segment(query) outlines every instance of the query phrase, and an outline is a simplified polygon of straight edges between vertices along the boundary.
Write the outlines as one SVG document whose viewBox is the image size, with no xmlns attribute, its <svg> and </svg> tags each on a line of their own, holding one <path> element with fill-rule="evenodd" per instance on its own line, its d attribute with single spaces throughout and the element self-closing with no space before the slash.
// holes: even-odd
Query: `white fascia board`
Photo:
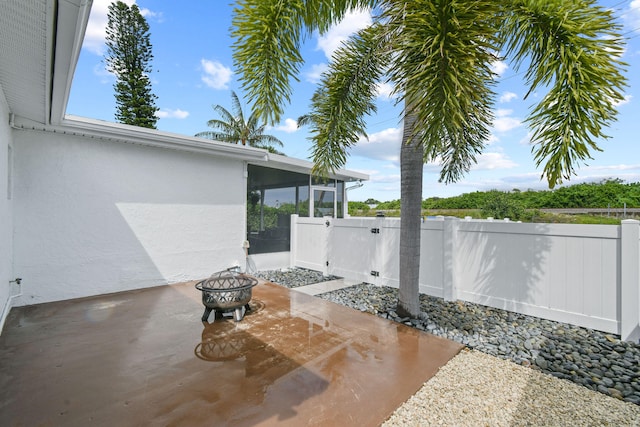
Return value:
<svg viewBox="0 0 640 427">
<path fill-rule="evenodd" d="M 268 154 L 268 160 L 264 162 L 250 162 L 257 165 L 306 174 L 310 174 L 313 166 L 312 162 L 300 159 L 269 153 Z M 340 169 L 333 173 L 329 173 L 329 178 L 341 180 L 348 182 L 361 180 L 364 181 L 369 181 L 369 176 L 370 175 L 354 171 L 344 169 Z"/>
<path fill-rule="evenodd" d="M 0 107 L 3 107 L 6 111 L 11 112 L 11 109 L 6 99 L 6 95 L 2 86 L 2 84 L 0 84 Z"/>
<path fill-rule="evenodd" d="M 50 82 L 51 87 L 48 91 L 51 95 L 49 115 L 49 122 L 54 125 L 61 124 L 64 117 L 75 70 L 80 53 L 91 9 L 92 0 L 58 0 L 54 27 L 55 39 L 54 54 L 49 56 L 54 62 L 52 67 L 47 67 L 53 71 Z"/>
<path fill-rule="evenodd" d="M 248 161 L 267 160 L 267 150 L 192 137 L 146 128 L 86 118 L 67 115 L 60 125 L 45 125 L 16 116 L 12 124 L 13 128 L 18 129 L 33 130 L 73 135 L 109 141 L 121 142 L 188 152 L 200 153 Z"/>
</svg>

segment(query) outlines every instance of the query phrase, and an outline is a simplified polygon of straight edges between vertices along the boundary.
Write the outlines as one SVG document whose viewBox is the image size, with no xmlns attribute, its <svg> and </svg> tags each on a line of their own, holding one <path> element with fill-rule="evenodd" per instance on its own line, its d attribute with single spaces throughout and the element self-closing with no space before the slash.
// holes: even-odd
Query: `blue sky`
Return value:
<svg viewBox="0 0 640 427">
<path fill-rule="evenodd" d="M 156 103 L 160 109 L 157 127 L 161 130 L 186 135 L 208 130 L 205 122 L 218 117 L 211 105 L 220 104 L 231 111 L 231 89 L 242 98 L 243 94 L 233 67 L 230 30 L 233 6 L 224 1 L 177 2 L 173 0 L 137 0 L 138 5 L 149 23 L 154 58 L 151 64 L 153 92 L 158 96 Z M 438 184 L 439 168 L 436 164 L 425 165 L 423 197 L 446 197 L 474 191 L 522 189 L 547 189 L 546 182 L 540 180 L 541 171 L 534 164 L 526 126 L 523 121 L 530 107 L 541 94 L 534 93 L 526 100 L 522 100 L 527 91 L 522 82 L 522 72 L 517 73 L 506 63 L 495 63 L 495 71 L 501 75 L 496 89 L 495 120 L 491 139 L 476 166 L 456 184 Z M 628 182 L 640 182 L 640 147 L 637 143 L 640 125 L 640 0 L 627 1 L 601 0 L 600 5 L 613 9 L 624 29 L 627 44 L 623 60 L 628 63 L 626 100 L 618 106 L 619 118 L 606 130 L 611 139 L 598 142 L 604 152 L 594 152 L 592 160 L 578 169 L 576 177 L 566 184 L 597 181 L 608 178 L 620 178 Z M 363 140 L 351 151 L 346 168 L 370 174 L 370 181 L 349 195 L 352 200 L 377 199 L 383 201 L 398 199 L 400 195 L 399 153 L 401 130 L 397 108 L 387 95 L 389 88 L 380 87 L 377 114 L 368 119 L 368 140 Z M 306 130 L 296 128 L 295 119 L 308 111 L 309 101 L 320 75 L 332 53 L 349 34 L 370 22 L 369 13 L 362 12 L 352 14 L 322 37 L 315 35 L 306 42 L 303 54 L 306 62 L 298 83 L 294 83 L 294 94 L 281 123 L 268 131 L 284 142 L 283 152 L 292 157 L 308 159 L 311 147 Z M 75 74 L 67 113 L 108 121 L 115 121 L 114 78 L 104 68 L 104 31 L 109 0 L 94 0 L 89 24 Z M 243 101 L 245 114 L 249 114 L 250 107 Z"/>
</svg>

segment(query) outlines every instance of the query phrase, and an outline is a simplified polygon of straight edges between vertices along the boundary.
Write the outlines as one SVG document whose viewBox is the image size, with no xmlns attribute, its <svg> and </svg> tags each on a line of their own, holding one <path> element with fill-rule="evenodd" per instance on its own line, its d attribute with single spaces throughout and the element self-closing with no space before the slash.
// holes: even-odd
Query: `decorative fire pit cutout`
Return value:
<svg viewBox="0 0 640 427">
<path fill-rule="evenodd" d="M 252 288 L 257 285 L 258 281 L 254 278 L 238 272 L 236 268 L 229 269 L 215 273 L 209 278 L 197 283 L 195 287 L 202 292 L 202 301 L 205 308 L 202 318 L 202 322 L 207 322 L 212 311 L 216 309 L 216 315 L 232 312 L 235 321 L 237 322 L 243 319 L 246 310 L 250 310 L 249 302 L 252 295 Z"/>
</svg>

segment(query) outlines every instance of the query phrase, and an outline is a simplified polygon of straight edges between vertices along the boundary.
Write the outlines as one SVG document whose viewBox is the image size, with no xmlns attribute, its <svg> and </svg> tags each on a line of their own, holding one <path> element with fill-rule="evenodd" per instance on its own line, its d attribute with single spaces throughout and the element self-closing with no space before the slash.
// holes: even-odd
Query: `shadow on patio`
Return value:
<svg viewBox="0 0 640 427">
<path fill-rule="evenodd" d="M 193 282 L 88 298 L 12 309 L 0 341 L 0 417 L 5 425 L 177 425 L 350 425 L 373 426 L 381 423 L 443 365 L 461 349 L 460 345 L 399 324 L 268 283 L 263 283 L 254 288 L 250 311 L 240 323 L 226 318 L 207 325 L 200 321 L 203 307 Z"/>
</svg>

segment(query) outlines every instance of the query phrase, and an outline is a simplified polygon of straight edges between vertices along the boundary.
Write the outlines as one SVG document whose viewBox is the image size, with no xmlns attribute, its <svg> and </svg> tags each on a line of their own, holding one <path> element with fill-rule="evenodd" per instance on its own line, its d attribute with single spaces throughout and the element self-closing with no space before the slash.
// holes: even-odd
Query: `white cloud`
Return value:
<svg viewBox="0 0 640 427">
<path fill-rule="evenodd" d="M 499 142 L 500 140 L 498 137 L 493 134 L 491 134 L 486 142 L 487 146 L 490 146 Z"/>
<path fill-rule="evenodd" d="M 379 83 L 377 86 L 377 94 L 378 98 L 385 100 L 388 100 L 392 98 L 392 95 L 394 88 L 391 84 L 387 83 Z"/>
<path fill-rule="evenodd" d="M 493 62 L 491 65 L 491 70 L 499 76 L 500 76 L 509 68 L 507 64 L 503 61 L 498 60 L 498 61 Z"/>
<path fill-rule="evenodd" d="M 531 140 L 533 134 L 532 132 L 528 132 L 526 136 L 519 140 L 521 141 L 517 142 L 521 145 L 529 145 L 532 143 Z"/>
<path fill-rule="evenodd" d="M 328 70 L 328 64 L 324 63 L 320 64 L 316 64 L 312 65 L 311 70 L 305 73 L 306 82 L 307 81 L 313 84 L 316 84 L 320 82 L 322 75 L 322 73 Z"/>
<path fill-rule="evenodd" d="M 93 70 L 93 74 L 99 78 L 101 84 L 112 83 L 115 77 L 113 73 L 109 72 L 106 68 L 104 63 L 101 62 L 94 65 Z"/>
<path fill-rule="evenodd" d="M 499 101 L 501 103 L 508 103 L 518 97 L 518 95 L 512 92 L 507 92 L 509 91 L 505 92 L 500 96 Z"/>
<path fill-rule="evenodd" d="M 634 0 L 630 2 L 628 9 L 624 12 L 623 17 L 625 23 L 629 31 L 640 32 L 640 0 Z"/>
<path fill-rule="evenodd" d="M 151 9 L 144 8 L 140 8 L 140 12 L 143 17 L 145 17 L 149 22 L 149 18 L 151 18 L 155 21 L 160 23 L 164 21 L 164 17 L 162 13 L 163 12 L 156 12 L 149 10 Z"/>
<path fill-rule="evenodd" d="M 353 149 L 352 154 L 358 156 L 378 160 L 382 160 L 395 162 L 399 162 L 399 154 L 402 132 L 402 128 L 389 128 L 382 131 L 369 135 L 368 140 L 363 137 Z"/>
<path fill-rule="evenodd" d="M 369 180 L 364 182 L 366 190 L 367 184 L 372 184 L 378 191 L 397 193 L 400 188 L 401 176 L 398 167 L 394 173 L 386 173 L 378 170 L 368 171 L 359 171 L 369 175 Z M 386 198 L 382 200 L 391 200 L 391 198 Z M 396 196 L 392 198 L 399 198 Z"/>
<path fill-rule="evenodd" d="M 509 117 L 514 111 L 507 109 L 498 109 L 495 113 L 496 118 L 493 123 L 493 129 L 497 132 L 504 133 L 522 126 L 522 122 L 519 118 Z"/>
<path fill-rule="evenodd" d="M 521 120 L 511 117 L 499 117 L 494 120 L 493 127 L 497 132 L 507 132 L 522 126 Z"/>
<path fill-rule="evenodd" d="M 351 34 L 371 25 L 372 21 L 370 10 L 361 10 L 347 13 L 342 21 L 332 27 L 323 35 L 319 36 L 317 44 L 318 49 L 322 50 L 327 58 L 331 59 L 332 55 Z"/>
<path fill-rule="evenodd" d="M 636 170 L 640 171 L 640 164 L 630 165 L 622 164 L 617 165 L 613 165 L 591 166 L 586 166 L 580 169 L 583 171 L 590 171 L 588 170 L 597 171 L 603 171 L 601 170 L 610 171 L 619 171 Z"/>
<path fill-rule="evenodd" d="M 380 184 L 395 184 L 399 185 L 401 179 L 401 175 L 399 173 L 395 174 L 383 174 L 378 171 L 368 173 L 370 177 L 369 182 Z M 366 181 L 365 184 L 366 186 Z"/>
<path fill-rule="evenodd" d="M 464 184 L 474 189 L 474 191 L 487 191 L 495 189 L 502 191 L 509 191 L 516 188 L 524 191 L 528 189 L 539 190 L 545 190 L 549 188 L 547 182 L 540 179 L 540 173 L 536 172 L 532 172 L 530 173 L 526 173 L 496 178 L 489 178 L 483 177 L 483 180 L 464 181 Z"/>
<path fill-rule="evenodd" d="M 298 129 L 297 121 L 291 118 L 287 118 L 284 122 L 284 124 L 282 124 L 273 128 L 273 130 L 286 132 L 287 133 L 293 133 L 297 131 Z"/>
<path fill-rule="evenodd" d="M 108 9 L 109 5 L 113 2 L 110 0 L 94 0 L 91 7 L 91 11 L 87 26 L 83 43 L 83 47 L 97 55 L 103 55 L 105 47 L 104 44 L 106 33 Z M 136 2 L 131 0 L 126 0 L 125 3 L 130 6 Z"/>
<path fill-rule="evenodd" d="M 189 112 L 178 109 L 162 109 L 158 111 L 157 111 L 155 115 L 160 118 L 167 118 L 184 119 L 188 117 L 189 116 Z"/>
<path fill-rule="evenodd" d="M 458 183 L 469 186 L 475 190 L 484 191 L 493 189 L 497 189 L 503 191 L 509 191 L 516 188 L 524 191 L 528 189 L 539 191 L 549 189 L 548 183 L 544 177 L 541 178 L 541 172 L 537 171 L 512 175 L 506 175 L 498 178 L 488 179 L 484 176 L 482 180 L 464 181 Z M 571 181 L 565 181 L 562 186 L 574 185 L 579 183 L 592 182 L 599 182 L 606 179 L 615 178 L 619 178 L 627 182 L 636 182 L 640 181 L 640 165 L 613 165 L 615 166 L 592 167 L 584 167 L 579 170 L 579 176 L 572 176 Z M 606 173 L 605 170 L 611 170 L 611 173 Z M 620 173 L 620 171 L 629 171 L 625 173 Z"/>
<path fill-rule="evenodd" d="M 108 20 L 108 8 L 113 0 L 94 0 L 91 7 L 91 11 L 87 26 L 83 43 L 84 48 L 97 55 L 102 56 L 105 50 L 105 44 L 106 28 Z M 154 12 L 148 9 L 140 9 L 141 15 L 147 18 L 154 18 L 157 22 L 162 22 L 162 13 Z M 134 0 L 123 0 L 129 7 L 137 2 Z"/>
<path fill-rule="evenodd" d="M 632 95 L 625 95 L 623 100 L 619 101 L 614 103 L 615 106 L 621 106 L 630 103 L 633 97 Z"/>
<path fill-rule="evenodd" d="M 230 81 L 233 73 L 231 69 L 216 61 L 201 59 L 201 66 L 204 73 L 201 77 L 202 81 L 208 86 L 214 89 L 228 89 L 228 84 Z"/>
<path fill-rule="evenodd" d="M 399 164 L 399 159 L 400 147 L 402 136 L 402 128 L 389 128 L 382 131 L 369 135 L 369 140 L 362 138 L 353 149 L 352 154 L 358 156 L 375 160 L 382 160 L 392 162 L 395 167 Z M 519 166 L 503 153 L 495 151 L 481 154 L 477 158 L 477 164 L 471 169 L 476 170 L 484 170 L 507 169 Z M 440 161 L 437 160 L 426 164 L 426 170 L 432 172 L 439 172 L 441 168 Z M 492 140 L 497 141 L 497 137 Z"/>
<path fill-rule="evenodd" d="M 584 174 L 582 168 L 581 169 L 578 176 L 572 176 L 570 181 L 566 179 L 561 186 L 568 186 L 577 184 L 582 183 L 596 183 L 611 179 L 620 179 L 628 183 L 639 182 L 640 180 L 640 173 L 618 173 L 620 172 L 612 173 Z"/>
<path fill-rule="evenodd" d="M 472 170 L 487 170 L 508 169 L 513 168 L 519 166 L 510 159 L 504 153 L 496 152 L 489 152 L 483 153 L 477 157 L 477 163 L 472 168 Z"/>
</svg>

